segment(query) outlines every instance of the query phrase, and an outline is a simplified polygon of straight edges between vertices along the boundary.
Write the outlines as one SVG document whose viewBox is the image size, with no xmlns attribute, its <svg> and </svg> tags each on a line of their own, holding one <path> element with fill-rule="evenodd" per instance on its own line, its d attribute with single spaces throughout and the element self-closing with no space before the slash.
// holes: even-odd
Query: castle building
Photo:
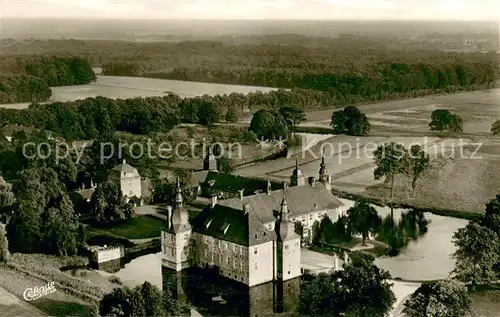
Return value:
<svg viewBox="0 0 500 317">
<path fill-rule="evenodd" d="M 220 277 L 246 287 L 249 293 L 255 295 L 250 298 L 249 311 L 244 315 L 260 316 L 253 307 L 260 301 L 272 300 L 271 305 L 274 312 L 288 311 L 292 307 L 288 299 L 298 295 L 299 284 L 301 273 L 301 237 L 294 232 L 295 221 L 301 222 L 304 229 L 304 235 L 311 235 L 313 223 L 328 215 L 333 221 L 345 211 L 345 207 L 328 189 L 330 177 L 326 173 L 323 159 L 320 171 L 320 182 L 316 183 L 315 178 L 310 176 L 308 185 L 297 163 L 292 177 L 303 178 L 304 182 L 298 181 L 291 187 L 286 186 L 278 190 L 272 190 L 271 182 L 267 181 L 267 189 L 262 193 L 217 201 L 217 195 L 212 196 L 212 202 L 197 215 L 190 224 L 187 211 L 183 206 L 180 184 L 178 188 L 174 208 L 168 210 L 168 229 L 162 232 L 162 264 L 176 280 L 174 293 L 178 296 L 183 292 L 179 280 L 183 278 L 181 272 L 192 267 L 215 269 Z"/>
<path fill-rule="evenodd" d="M 141 198 L 142 196 L 141 181 L 141 177 L 137 169 L 126 163 L 126 160 L 124 159 L 121 164 L 117 165 L 111 170 L 108 176 L 108 180 L 114 182 L 119 185 L 124 197 L 127 199 L 130 199 L 134 197 Z"/>
</svg>

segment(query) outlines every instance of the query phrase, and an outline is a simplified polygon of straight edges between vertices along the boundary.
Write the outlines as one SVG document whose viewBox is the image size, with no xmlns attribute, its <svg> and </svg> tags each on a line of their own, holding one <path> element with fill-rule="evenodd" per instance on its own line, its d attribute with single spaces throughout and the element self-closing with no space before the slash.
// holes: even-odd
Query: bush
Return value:
<svg viewBox="0 0 500 317">
<path fill-rule="evenodd" d="M 123 283 L 119 277 L 113 275 L 109 277 L 109 281 L 112 283 L 122 285 Z"/>
</svg>

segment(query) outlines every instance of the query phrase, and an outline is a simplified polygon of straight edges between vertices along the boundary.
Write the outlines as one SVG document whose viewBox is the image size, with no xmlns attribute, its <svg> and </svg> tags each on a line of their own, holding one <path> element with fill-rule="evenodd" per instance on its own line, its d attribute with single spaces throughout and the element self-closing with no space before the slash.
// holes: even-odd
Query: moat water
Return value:
<svg viewBox="0 0 500 317">
<path fill-rule="evenodd" d="M 419 281 L 446 278 L 455 265 L 451 255 L 454 251 L 452 240 L 454 232 L 467 224 L 466 220 L 434 215 L 429 213 L 422 213 L 423 219 L 426 223 L 422 231 L 412 237 L 410 232 L 406 234 L 411 236 L 403 243 L 397 245 L 399 251 L 396 255 L 377 258 L 375 264 L 381 268 L 389 271 L 394 278 Z M 125 264 L 114 274 L 122 280 L 140 284 L 147 280 L 160 288 L 162 284 L 161 261 L 161 253 L 143 255 Z M 402 216 L 411 214 L 411 210 L 403 209 L 394 209 L 394 219 L 396 226 L 401 225 Z M 380 216 L 384 218 L 390 216 L 390 208 L 374 206 L 377 210 Z M 348 208 L 354 205 L 354 200 L 340 199 Z M 412 231 L 406 227 L 406 232 Z"/>
</svg>

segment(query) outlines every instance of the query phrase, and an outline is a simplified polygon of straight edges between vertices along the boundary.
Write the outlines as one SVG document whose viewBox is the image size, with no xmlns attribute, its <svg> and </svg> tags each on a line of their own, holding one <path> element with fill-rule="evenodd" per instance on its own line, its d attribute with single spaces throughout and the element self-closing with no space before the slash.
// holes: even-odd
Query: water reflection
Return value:
<svg viewBox="0 0 500 317">
<path fill-rule="evenodd" d="M 282 288 L 278 283 L 270 282 L 250 287 L 222 276 L 218 274 L 217 268 L 189 268 L 179 273 L 162 266 L 163 290 L 171 292 L 174 297 L 178 299 L 181 305 L 193 305 L 204 316 L 268 316 L 273 314 L 278 308 L 277 304 L 282 302 L 284 311 L 289 312 L 295 310 L 300 292 L 300 278 L 285 281 Z"/>
<path fill-rule="evenodd" d="M 430 280 L 446 278 L 454 267 L 455 263 L 451 256 L 453 252 L 454 248 L 452 241 L 453 234 L 460 228 L 464 227 L 469 221 L 466 220 L 448 217 L 440 216 L 425 212 L 423 214 L 428 223 L 419 227 L 422 233 L 424 229 L 426 233 L 417 235 L 418 239 L 407 239 L 403 247 L 398 249 L 397 255 L 377 258 L 374 263 L 380 268 L 389 271 L 393 277 L 398 277 L 410 280 Z M 398 225 L 406 213 L 411 212 L 409 209 L 394 209 L 394 220 Z M 384 207 L 374 206 L 380 216 L 384 218 L 390 215 L 390 208 Z M 354 201 L 343 199 L 339 199 L 345 204 L 347 209 L 354 206 Z M 399 237 L 400 245 L 404 235 L 398 228 L 396 231 L 401 236 Z M 408 226 L 406 230 L 406 235 L 411 235 L 411 230 L 412 226 Z M 417 224 L 421 215 L 417 214 Z"/>
<path fill-rule="evenodd" d="M 382 223 L 376 238 L 379 241 L 386 243 L 390 246 L 391 250 L 388 255 L 393 256 L 397 256 L 403 248 L 407 247 L 410 242 L 418 239 L 427 233 L 430 221 L 427 220 L 423 212 L 418 210 L 413 210 L 401 213 L 401 219 L 397 223 L 390 215 L 383 218 Z"/>
</svg>

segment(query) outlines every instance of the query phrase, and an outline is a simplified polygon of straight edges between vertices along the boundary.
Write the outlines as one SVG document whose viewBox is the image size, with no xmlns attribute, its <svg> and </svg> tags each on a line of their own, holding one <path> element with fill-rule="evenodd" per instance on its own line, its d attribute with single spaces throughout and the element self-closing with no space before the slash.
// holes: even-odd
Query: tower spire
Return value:
<svg viewBox="0 0 500 317">
<path fill-rule="evenodd" d="M 283 198 L 281 204 L 281 210 L 280 212 L 281 216 L 281 220 L 283 221 L 287 221 L 288 219 L 288 211 L 286 199 L 285 190 L 283 190 Z"/>
<path fill-rule="evenodd" d="M 180 184 L 180 179 L 181 178 L 177 177 L 177 191 L 175 199 L 175 202 L 177 207 L 182 207 L 183 201 L 182 192 Z"/>
</svg>

